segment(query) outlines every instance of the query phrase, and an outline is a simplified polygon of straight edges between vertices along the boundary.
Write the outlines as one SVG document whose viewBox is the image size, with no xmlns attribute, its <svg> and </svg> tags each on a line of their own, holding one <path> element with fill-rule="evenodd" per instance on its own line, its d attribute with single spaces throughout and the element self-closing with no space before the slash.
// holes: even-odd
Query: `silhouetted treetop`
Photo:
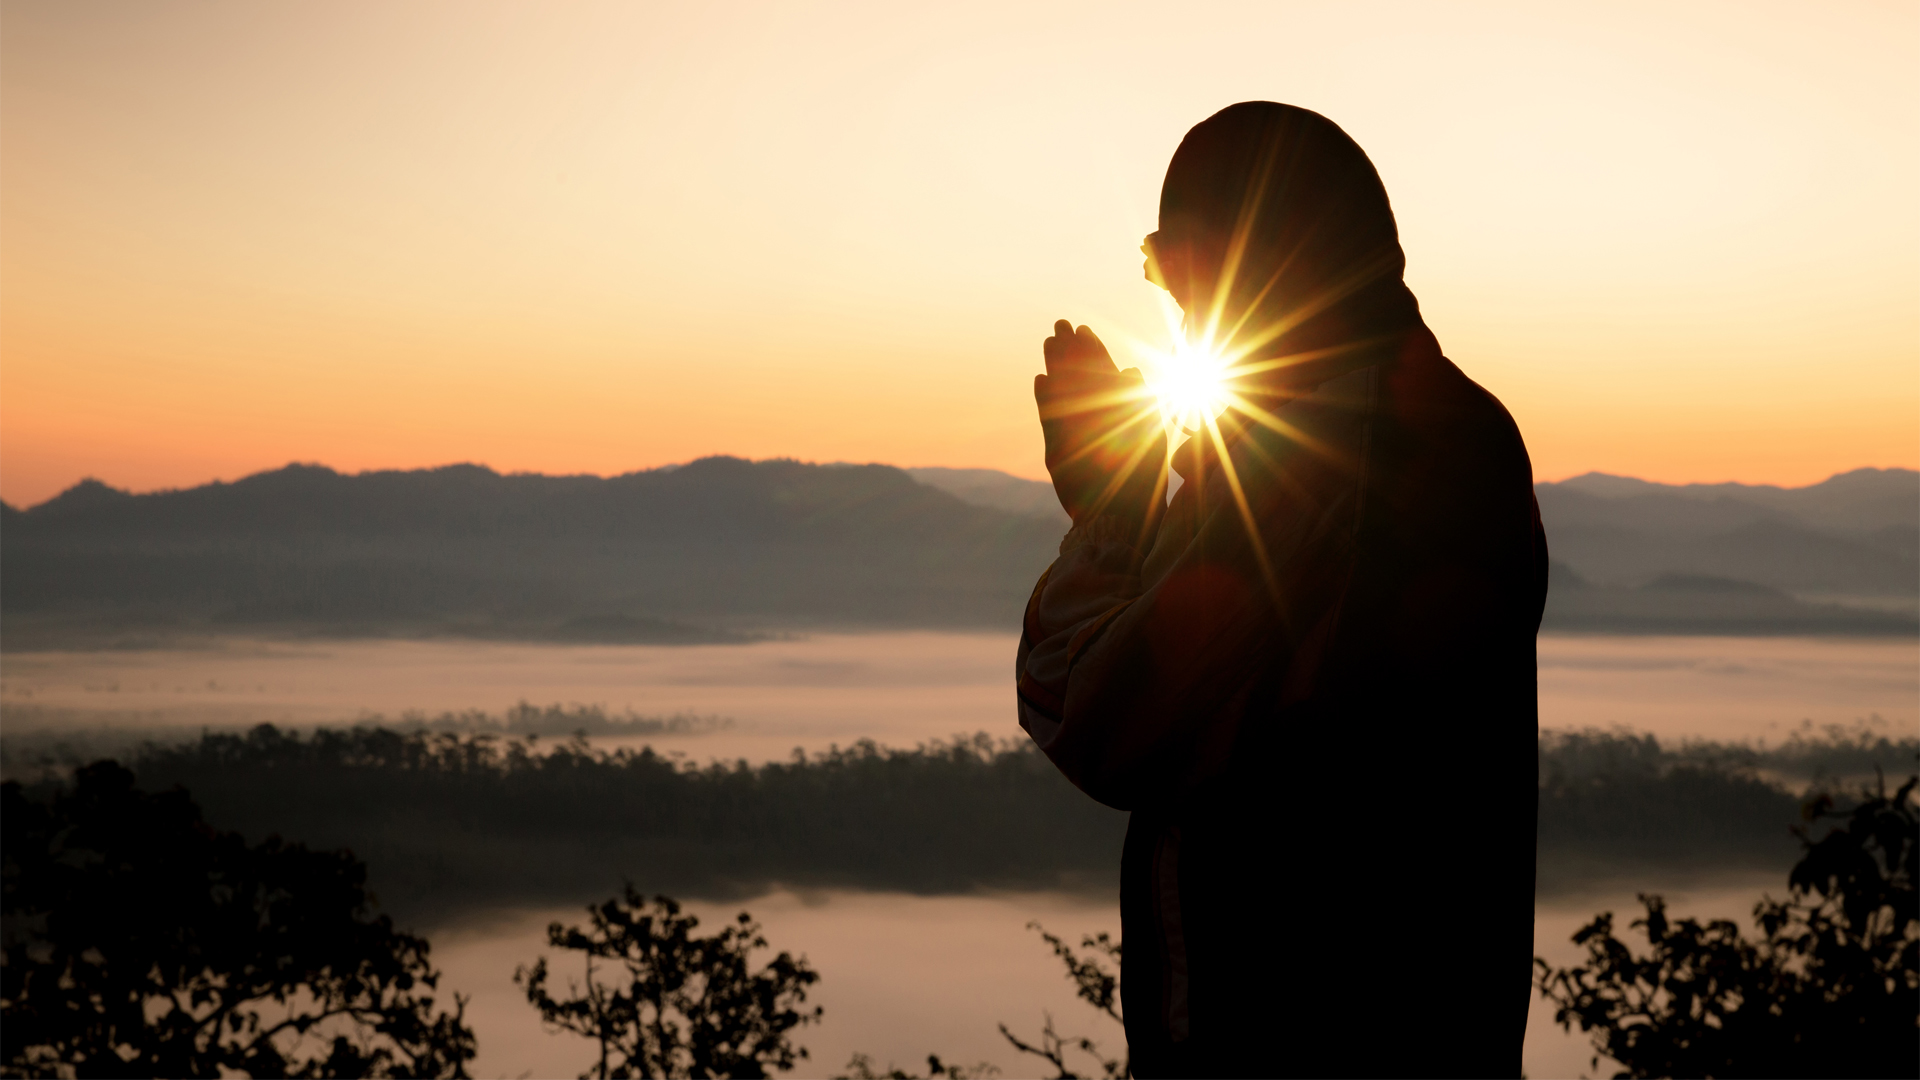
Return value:
<svg viewBox="0 0 1920 1080">
<path fill-rule="evenodd" d="M 429 964 L 427 941 L 395 930 L 389 918 L 372 914 L 363 865 L 346 852 L 317 852 L 272 838 L 258 845 L 208 827 L 184 791 L 145 794 L 134 789 L 134 776 L 110 761 L 79 769 L 72 785 L 45 802 L 30 801 L 15 782 L 4 786 L 4 993 L 0 995 L 0 1029 L 7 1075 L 140 1076 L 461 1076 L 474 1052 L 474 1036 L 462 1020 L 463 1002 L 450 1013 L 435 1006 L 438 975 Z"/>
<path fill-rule="evenodd" d="M 581 1075 L 609 1080 L 663 1077 L 766 1077 L 768 1070 L 788 1071 L 809 1054 L 792 1040 L 798 1028 L 820 1020 L 822 1009 L 806 1007 L 807 989 L 821 978 L 804 960 L 782 951 L 756 969 L 752 957 L 769 946 L 759 927 L 745 911 L 710 935 L 696 933 L 700 921 L 667 896 L 645 897 L 628 882 L 621 895 L 590 906 L 587 928 L 554 922 L 548 926 L 548 946 L 582 955 L 584 980 L 567 979 L 565 997 L 552 994 L 548 958 L 518 969 L 514 977 L 547 1024 L 593 1039 L 599 1045 L 597 1066 Z"/>
<path fill-rule="evenodd" d="M 1589 1033 L 1595 1049 L 1624 1065 L 1618 1077 L 1763 1076 L 1902 1077 L 1920 1071 L 1920 816 L 1912 798 L 1919 776 L 1888 797 L 1883 786 L 1838 815 L 1829 796 L 1809 801 L 1808 818 L 1839 816 L 1845 821 L 1817 841 L 1806 839 L 1804 856 L 1790 873 L 1788 900 L 1762 899 L 1753 910 L 1759 937 L 1748 940 L 1733 921 L 1673 918 L 1661 896 L 1642 894 L 1645 915 L 1631 923 L 1647 937 L 1649 953 L 1640 957 L 1614 936 L 1612 913 L 1603 913 L 1573 937 L 1589 952 L 1585 963 L 1558 970 L 1536 958 L 1536 980 L 1561 1025 Z"/>
</svg>

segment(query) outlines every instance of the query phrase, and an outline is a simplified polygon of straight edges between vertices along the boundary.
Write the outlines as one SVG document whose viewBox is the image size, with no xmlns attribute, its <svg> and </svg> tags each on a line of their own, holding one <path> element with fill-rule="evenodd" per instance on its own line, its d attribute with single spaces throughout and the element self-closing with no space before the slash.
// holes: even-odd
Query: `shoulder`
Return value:
<svg viewBox="0 0 1920 1080">
<path fill-rule="evenodd" d="M 1512 414 L 1497 396 L 1467 376 L 1456 363 L 1439 352 L 1437 345 L 1430 350 L 1410 350 L 1390 366 L 1384 389 L 1382 407 L 1402 431 L 1426 453 L 1443 458 L 1473 459 L 1481 467 L 1500 465 L 1524 469 L 1530 486 L 1532 469 L 1522 433 Z"/>
</svg>

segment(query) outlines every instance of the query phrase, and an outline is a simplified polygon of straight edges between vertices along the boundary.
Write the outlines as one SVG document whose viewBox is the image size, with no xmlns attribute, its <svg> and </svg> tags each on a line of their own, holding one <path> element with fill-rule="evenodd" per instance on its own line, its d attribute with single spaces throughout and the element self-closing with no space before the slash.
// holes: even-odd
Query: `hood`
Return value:
<svg viewBox="0 0 1920 1080">
<path fill-rule="evenodd" d="M 1407 332 L 1421 325 L 1417 302 L 1402 281 L 1405 263 L 1391 206 L 1377 172 L 1361 148 L 1331 120 L 1305 109 L 1264 101 L 1232 104 L 1191 129 L 1175 152 L 1163 187 L 1155 249 L 1185 244 L 1188 260 L 1180 264 L 1196 302 L 1187 304 L 1189 336 L 1197 339 L 1209 331 L 1239 357 L 1236 388 L 1242 395 L 1290 397 L 1322 381 L 1389 357 Z"/>
</svg>

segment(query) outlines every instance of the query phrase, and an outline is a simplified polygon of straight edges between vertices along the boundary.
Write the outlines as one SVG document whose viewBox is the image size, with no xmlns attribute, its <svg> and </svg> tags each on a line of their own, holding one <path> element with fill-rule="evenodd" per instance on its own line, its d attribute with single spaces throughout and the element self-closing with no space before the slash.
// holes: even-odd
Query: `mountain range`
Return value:
<svg viewBox="0 0 1920 1080">
<path fill-rule="evenodd" d="M 613 477 L 502 475 L 476 465 L 343 475 L 319 466 L 299 465 L 186 490 L 131 495 L 88 481 L 31 510 L 0 509 L 0 633 L 10 649 L 109 636 L 123 640 L 185 630 L 213 633 L 283 629 L 338 634 L 452 634 L 529 639 L 620 641 L 737 640 L 765 629 L 821 625 L 990 626 L 1016 621 L 1025 592 L 1050 559 L 1061 531 L 1042 518 L 973 505 L 887 466 L 833 466 L 714 457 L 679 466 Z"/>
<path fill-rule="evenodd" d="M 1920 606 L 1920 473 L 1902 469 L 1859 469 L 1799 489 L 1730 483 L 1670 485 L 1599 473 L 1535 485 L 1552 559 L 1550 591 L 1544 622 L 1546 629 L 1670 633 L 1912 633 Z M 966 499 L 1012 511 L 1052 516 L 1062 528 L 1067 523 L 1048 484 L 984 470 L 909 470 L 919 482 L 945 487 Z"/>
<path fill-rule="evenodd" d="M 10 649 L 136 644 L 169 635 L 288 632 L 340 635 L 456 635 L 543 640 L 673 642 L 747 640 L 764 633 L 828 626 L 1009 628 L 1067 525 L 1048 484 L 993 471 L 712 458 L 617 477 L 503 475 L 475 465 L 344 475 L 316 465 L 293 465 L 231 482 L 135 496 L 90 479 L 29 510 L 0 504 L 0 645 Z M 1623 632 L 1914 634 L 1920 601 L 1920 473 L 1863 468 L 1802 489 L 1732 484 L 1671 486 L 1597 473 L 1536 487 L 1554 561 L 1547 628 Z"/>
</svg>

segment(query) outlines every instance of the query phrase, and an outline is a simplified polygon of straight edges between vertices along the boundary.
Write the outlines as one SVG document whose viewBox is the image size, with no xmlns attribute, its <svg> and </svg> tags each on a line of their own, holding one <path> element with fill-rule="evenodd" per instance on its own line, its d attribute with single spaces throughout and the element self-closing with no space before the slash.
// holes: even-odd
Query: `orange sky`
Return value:
<svg viewBox="0 0 1920 1080">
<path fill-rule="evenodd" d="M 1321 110 L 1348 129 L 1377 162 L 1400 215 L 1411 283 L 1449 355 L 1510 405 L 1545 480 L 1596 469 L 1662 480 L 1808 483 L 1853 466 L 1920 466 L 1920 4 L 1909 3 L 1052 5 L 489 3 L 86 4 L 5 2 L 0 27 L 0 498 L 32 505 L 88 474 L 136 490 L 196 484 L 302 459 L 349 470 L 478 461 L 502 470 L 615 473 L 714 453 L 990 467 L 1043 476 L 1029 387 L 1052 318 L 1089 322 L 1111 339 L 1164 339 L 1156 292 L 1138 273 L 1165 162 L 1186 128 L 1232 100 L 1270 98 Z"/>
</svg>

